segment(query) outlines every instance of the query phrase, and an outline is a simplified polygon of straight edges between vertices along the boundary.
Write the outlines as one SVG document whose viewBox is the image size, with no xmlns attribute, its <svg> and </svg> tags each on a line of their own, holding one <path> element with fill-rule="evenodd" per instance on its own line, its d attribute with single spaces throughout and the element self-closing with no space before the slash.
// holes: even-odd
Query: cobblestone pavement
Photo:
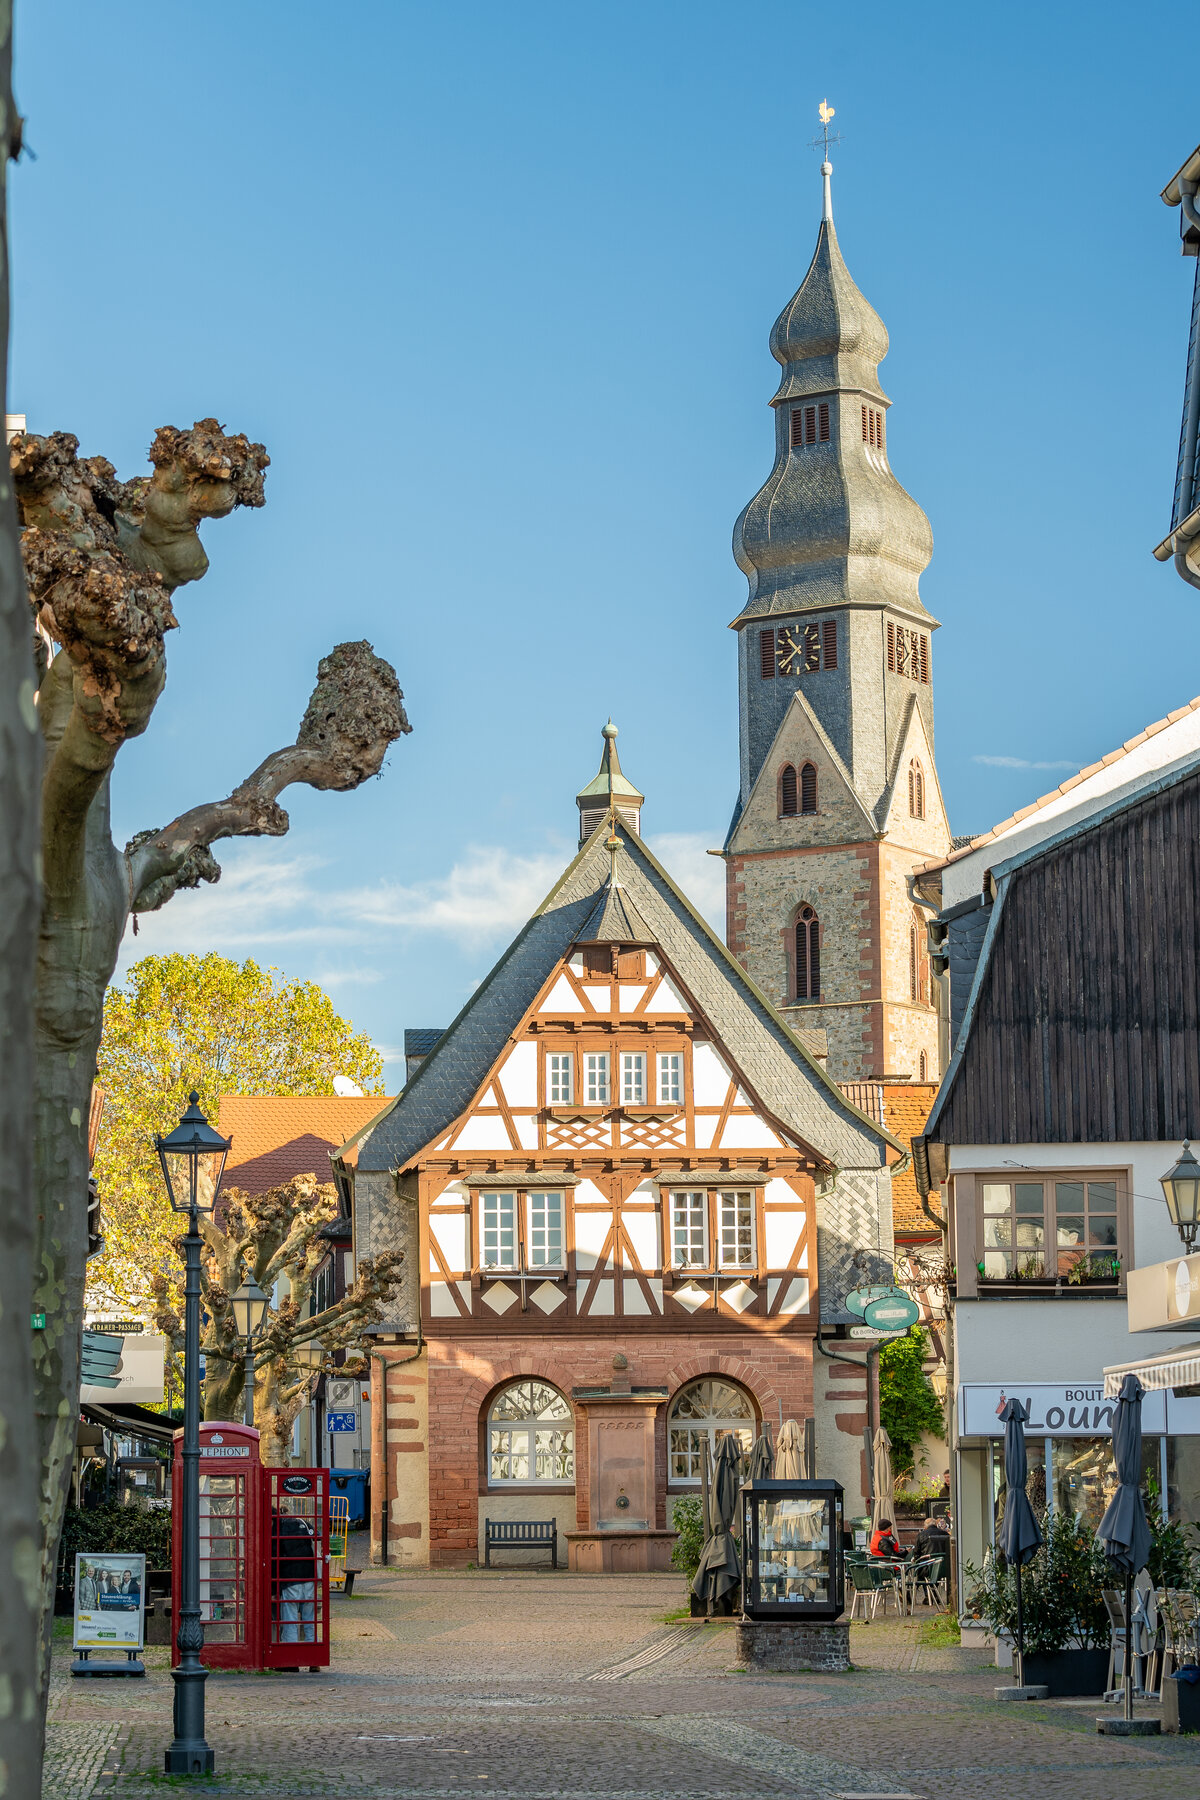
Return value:
<svg viewBox="0 0 1200 1800">
<path fill-rule="evenodd" d="M 178 1788 L 238 1796 L 352 1795 L 358 1800 L 458 1800 L 483 1794 L 497 1800 L 829 1800 L 840 1795 L 909 1795 L 924 1800 L 1028 1800 L 1034 1793 L 1077 1800 L 1195 1800 L 1200 1788 L 1200 1738 L 1112 1739 L 1096 1735 L 1097 1702 L 999 1706 L 991 1695 L 999 1677 L 981 1651 L 920 1647 L 916 1622 L 890 1620 L 852 1627 L 853 1672 L 842 1675 L 749 1675 L 736 1669 L 733 1627 L 680 1620 L 684 1586 L 678 1576 L 610 1577 L 511 1571 L 430 1573 L 371 1570 L 359 1576 L 354 1596 L 334 1599 L 333 1668 L 318 1674 L 209 1675 L 208 1735 L 218 1761 L 213 1780 L 169 1780 L 160 1773 L 172 1715 L 167 1651 L 150 1649 L 145 1680 L 77 1680 L 68 1675 L 69 1646 L 56 1644 L 46 1800 L 147 1800 Z"/>
</svg>

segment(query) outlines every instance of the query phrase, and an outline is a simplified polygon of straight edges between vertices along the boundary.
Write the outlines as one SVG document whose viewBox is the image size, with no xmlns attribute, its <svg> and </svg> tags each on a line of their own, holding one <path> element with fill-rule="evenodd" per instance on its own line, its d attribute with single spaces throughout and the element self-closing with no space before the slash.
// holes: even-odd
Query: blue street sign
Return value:
<svg viewBox="0 0 1200 1800">
<path fill-rule="evenodd" d="M 358 1425 L 355 1411 L 347 1412 L 327 1412 L 327 1432 L 347 1432 L 354 1431 Z"/>
</svg>

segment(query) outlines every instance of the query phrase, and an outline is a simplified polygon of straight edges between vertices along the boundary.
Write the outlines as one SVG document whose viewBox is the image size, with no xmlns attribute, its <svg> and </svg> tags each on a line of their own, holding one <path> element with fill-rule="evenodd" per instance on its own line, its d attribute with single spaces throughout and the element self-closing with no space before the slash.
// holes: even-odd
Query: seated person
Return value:
<svg viewBox="0 0 1200 1800">
<path fill-rule="evenodd" d="M 914 1548 L 914 1557 L 949 1556 L 950 1544 L 947 1520 L 941 1516 L 936 1516 L 926 1521 L 916 1541 Z"/>
<path fill-rule="evenodd" d="M 899 1543 L 893 1534 L 893 1522 L 886 1518 L 881 1520 L 879 1525 L 871 1534 L 869 1550 L 871 1556 L 894 1560 L 903 1556 L 903 1552 Z"/>
</svg>

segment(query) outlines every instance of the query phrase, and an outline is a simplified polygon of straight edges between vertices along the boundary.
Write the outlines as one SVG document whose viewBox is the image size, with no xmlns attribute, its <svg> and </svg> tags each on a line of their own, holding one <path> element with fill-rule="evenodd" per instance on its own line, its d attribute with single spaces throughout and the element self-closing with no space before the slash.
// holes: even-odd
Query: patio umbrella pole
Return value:
<svg viewBox="0 0 1200 1800">
<path fill-rule="evenodd" d="M 1018 1559 L 1015 1570 L 1016 1590 L 1016 1628 L 1014 1653 L 1016 1684 L 1018 1688 L 1024 1687 L 1023 1646 L 1022 1562 Z"/>
<path fill-rule="evenodd" d="M 1132 1566 L 1127 1566 L 1125 1574 L 1124 1606 L 1125 1622 L 1124 1673 L 1124 1717 L 1127 1722 L 1133 1718 L 1133 1635 L 1132 1612 L 1134 1577 Z"/>
</svg>

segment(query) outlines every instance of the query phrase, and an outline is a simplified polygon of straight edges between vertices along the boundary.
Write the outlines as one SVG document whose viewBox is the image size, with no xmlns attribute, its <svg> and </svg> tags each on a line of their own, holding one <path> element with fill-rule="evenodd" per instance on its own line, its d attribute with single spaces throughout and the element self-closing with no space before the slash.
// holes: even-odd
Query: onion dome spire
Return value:
<svg viewBox="0 0 1200 1800">
<path fill-rule="evenodd" d="M 747 601 L 735 624 L 753 617 L 849 604 L 887 605 L 927 620 L 916 584 L 932 553 L 932 535 L 924 513 L 893 476 L 886 453 L 885 414 L 891 403 L 880 385 L 877 368 L 888 351 L 888 335 L 882 320 L 857 287 L 842 256 L 832 217 L 831 163 L 822 163 L 823 214 L 809 271 L 771 330 L 770 349 L 782 372 L 772 404 L 776 414 L 776 460 L 768 480 L 740 515 L 734 530 L 734 556 L 750 582 Z"/>
</svg>

